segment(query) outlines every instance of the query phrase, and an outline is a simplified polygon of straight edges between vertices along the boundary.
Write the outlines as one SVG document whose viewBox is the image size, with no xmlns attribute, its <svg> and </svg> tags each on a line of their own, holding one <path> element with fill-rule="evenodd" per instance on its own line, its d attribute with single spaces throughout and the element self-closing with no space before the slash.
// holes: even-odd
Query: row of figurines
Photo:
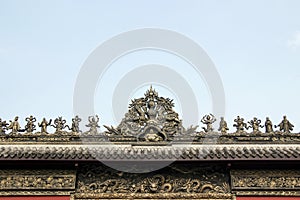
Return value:
<svg viewBox="0 0 300 200">
<path fill-rule="evenodd" d="M 71 127 L 68 125 L 66 125 L 66 120 L 61 117 L 56 118 L 53 122 L 53 124 L 52 125 L 52 120 L 51 118 L 48 122 L 44 117 L 42 121 L 38 123 L 38 125 L 41 129 L 41 133 L 47 133 L 47 127 L 51 126 L 55 128 L 56 132 L 60 132 L 64 130 L 65 129 L 67 129 L 73 132 L 79 133 L 80 132 L 79 125 L 79 123 L 83 120 L 77 116 L 76 115 L 73 119 L 72 117 L 72 122 Z M 12 120 L 9 120 L 10 124 L 9 125 L 6 121 L 2 121 L 1 117 L 0 119 L 0 133 L 5 133 L 7 129 L 8 130 L 11 130 L 11 133 L 26 132 L 31 133 L 35 131 L 36 127 L 35 122 L 37 121 L 35 117 L 31 116 L 25 118 L 26 124 L 24 129 L 21 129 L 20 125 L 18 121 L 19 117 L 17 115 L 12 122 Z M 98 126 L 99 119 L 98 115 L 94 115 L 96 116 L 91 116 L 88 118 L 89 122 L 90 123 L 85 126 L 90 128 L 89 132 L 97 132 L 97 128 L 100 128 L 99 124 Z"/>
<path fill-rule="evenodd" d="M 279 127 L 279 131 L 289 133 L 293 130 L 294 125 L 290 123 L 286 116 L 283 116 L 283 120 L 277 125 L 273 125 L 272 121 L 267 116 L 264 125 L 260 124 L 263 122 L 261 120 L 255 117 L 251 120 L 246 123 L 245 121 L 244 123 L 244 119 L 239 116 L 237 116 L 237 117 L 234 121 L 233 127 L 236 127 L 236 132 L 244 132 L 246 128 L 247 130 L 250 128 L 255 132 L 260 132 L 259 128 L 261 128 L 265 127 L 265 131 L 266 133 L 270 133 L 274 132 L 273 127 L 275 128 Z M 211 114 L 207 115 L 206 115 L 202 118 L 201 122 L 206 125 L 206 127 L 202 127 L 205 132 L 212 132 L 213 130 L 213 125 L 212 125 L 216 120 L 215 116 Z M 221 117 L 219 126 L 218 130 L 222 133 L 226 133 L 229 129 L 227 125 L 227 123 L 224 119 L 224 117 Z"/>
<path fill-rule="evenodd" d="M 267 117 L 264 125 L 261 125 L 261 120 L 255 117 L 247 123 L 243 121 L 245 119 L 238 116 L 234 121 L 233 127 L 236 127 L 236 132 L 243 132 L 247 129 L 252 128 L 254 132 L 260 132 L 259 128 L 265 127 L 265 132 L 268 133 L 274 132 L 273 127 L 275 128 L 279 127 L 279 131 L 286 132 L 288 133 L 293 130 L 294 125 L 290 123 L 286 116 L 283 116 L 283 120 L 277 125 L 273 125 L 270 119 Z M 68 129 L 73 132 L 80 133 L 79 124 L 82 119 L 76 116 L 72 120 L 71 128 L 69 125 L 66 125 L 66 120 L 61 117 L 56 118 L 53 122 L 51 118 L 48 122 L 45 117 L 38 125 L 41 129 L 41 133 L 47 133 L 47 127 L 51 126 L 55 128 L 56 132 L 60 132 L 64 130 L 64 129 Z M 35 121 L 37 121 L 35 117 L 31 116 L 25 118 L 26 124 L 24 129 L 21 129 L 20 125 L 18 121 L 19 117 L 17 115 L 14 120 L 10 120 L 10 125 L 5 121 L 0 118 L 0 133 L 4 133 L 8 130 L 11 130 L 12 133 L 25 132 L 33 133 L 36 129 Z M 206 127 L 202 127 L 205 132 L 210 132 L 214 131 L 213 124 L 216 120 L 215 116 L 211 114 L 204 116 L 201 120 L 202 123 L 206 125 Z M 90 128 L 89 132 L 96 133 L 98 128 L 100 128 L 99 124 L 98 126 L 99 119 L 98 115 L 88 117 L 89 123 L 85 126 Z M 218 131 L 222 133 L 226 133 L 229 129 L 226 122 L 222 116 L 221 118 Z"/>
</svg>

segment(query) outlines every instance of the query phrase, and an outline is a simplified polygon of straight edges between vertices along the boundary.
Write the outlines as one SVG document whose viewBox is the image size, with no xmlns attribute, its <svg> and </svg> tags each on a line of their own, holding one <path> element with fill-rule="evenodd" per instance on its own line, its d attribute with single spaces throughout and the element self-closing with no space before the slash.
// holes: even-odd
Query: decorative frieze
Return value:
<svg viewBox="0 0 300 200">
<path fill-rule="evenodd" d="M 232 190 L 237 190 L 235 191 L 242 190 L 244 191 L 255 190 L 300 190 L 300 170 L 231 170 L 231 180 Z"/>
<path fill-rule="evenodd" d="M 184 193 L 191 194 L 199 193 L 204 194 L 229 194 L 230 190 L 228 177 L 228 173 L 226 171 L 219 169 L 220 171 L 211 167 L 203 167 L 193 164 L 186 165 L 180 164 L 174 164 L 158 171 L 144 174 L 136 174 L 116 171 L 116 170 L 100 165 L 89 166 L 83 167 L 78 174 L 78 178 L 76 190 L 76 193 L 97 194 L 115 194 L 119 193 L 136 194 Z"/>
<path fill-rule="evenodd" d="M 184 200 L 188 199 L 215 200 L 235 200 L 234 196 L 230 194 L 225 194 L 205 193 L 207 194 L 199 193 L 120 193 L 110 194 L 106 193 L 102 194 L 76 193 L 78 194 L 71 195 L 71 200 L 91 200 L 106 199 L 104 200 L 111 199 L 144 199 L 160 200 L 165 199 L 163 200 L 171 199 L 175 199 L 179 200 L 180 199 Z"/>
<path fill-rule="evenodd" d="M 40 190 L 75 190 L 76 172 L 72 170 L 0 170 L 0 192 L 4 191 L 13 190 Z"/>
</svg>

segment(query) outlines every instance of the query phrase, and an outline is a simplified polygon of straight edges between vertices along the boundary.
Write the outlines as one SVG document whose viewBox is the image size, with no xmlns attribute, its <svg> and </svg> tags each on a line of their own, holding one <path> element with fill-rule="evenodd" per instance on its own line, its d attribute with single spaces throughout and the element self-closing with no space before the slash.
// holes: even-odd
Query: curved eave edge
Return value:
<svg viewBox="0 0 300 200">
<path fill-rule="evenodd" d="M 178 160 L 193 161 L 227 160 L 225 161 L 244 160 L 300 160 L 300 144 L 268 144 L 264 145 L 258 144 L 244 144 L 222 145 L 218 144 L 202 145 L 190 145 L 154 146 L 142 146 L 120 145 L 71 145 L 39 144 L 31 145 L 9 144 L 9 145 L 0 145 L 0 160 L 58 160 L 84 160 L 89 161 L 93 160 L 106 161 L 174 161 Z"/>
</svg>

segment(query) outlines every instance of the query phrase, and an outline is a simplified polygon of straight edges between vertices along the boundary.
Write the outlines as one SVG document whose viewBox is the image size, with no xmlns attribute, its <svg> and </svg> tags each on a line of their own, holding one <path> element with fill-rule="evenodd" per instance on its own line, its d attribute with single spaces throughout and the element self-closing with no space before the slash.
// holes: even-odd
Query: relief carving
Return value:
<svg viewBox="0 0 300 200">
<path fill-rule="evenodd" d="M 235 190 L 276 190 L 280 189 L 281 190 L 291 190 L 300 189 L 300 171 L 292 170 L 232 170 L 231 174 L 232 189 Z"/>
<path fill-rule="evenodd" d="M 115 127 L 103 126 L 108 130 L 104 133 L 109 137 L 132 137 L 137 138 L 138 141 L 156 142 L 173 140 L 172 139 L 176 134 L 180 133 L 181 127 L 181 119 L 180 121 L 178 115 L 173 109 L 174 105 L 173 101 L 168 98 L 159 97 L 157 92 L 151 87 L 146 92 L 144 97 L 132 100 L 128 111 L 118 127 L 114 128 Z"/>
<path fill-rule="evenodd" d="M 121 172 L 102 166 L 104 165 L 93 166 L 94 167 L 88 166 L 84 167 L 82 171 L 78 174 L 77 193 L 190 193 L 188 194 L 197 193 L 202 193 L 228 194 L 230 191 L 227 174 L 223 171 L 219 172 L 211 168 L 200 168 L 195 165 L 189 165 L 185 166 L 181 165 L 172 165 L 160 170 L 155 173 L 139 174 L 134 174 Z"/>
<path fill-rule="evenodd" d="M 0 170 L 0 191 L 15 190 L 70 190 L 74 190 L 75 188 L 76 172 L 71 170 L 65 170 L 67 171 L 59 170 Z"/>
</svg>

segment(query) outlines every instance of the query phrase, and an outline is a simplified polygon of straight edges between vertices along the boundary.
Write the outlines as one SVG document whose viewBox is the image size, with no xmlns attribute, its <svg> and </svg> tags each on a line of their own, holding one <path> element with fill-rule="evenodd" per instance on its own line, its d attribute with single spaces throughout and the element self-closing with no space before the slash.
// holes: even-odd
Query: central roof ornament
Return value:
<svg viewBox="0 0 300 200">
<path fill-rule="evenodd" d="M 164 141 L 170 141 L 177 134 L 181 133 L 183 128 L 182 125 L 182 120 L 180 120 L 177 113 L 173 110 L 174 105 L 173 100 L 169 99 L 170 98 L 159 97 L 157 92 L 151 86 L 149 90 L 148 89 L 142 98 L 140 98 L 131 100 L 131 104 L 129 105 L 129 109 L 125 116 L 117 127 L 118 128 L 103 126 L 108 129 L 105 133 L 109 136 L 121 136 L 136 137 L 138 141 L 149 141 L 153 142 Z"/>
</svg>

